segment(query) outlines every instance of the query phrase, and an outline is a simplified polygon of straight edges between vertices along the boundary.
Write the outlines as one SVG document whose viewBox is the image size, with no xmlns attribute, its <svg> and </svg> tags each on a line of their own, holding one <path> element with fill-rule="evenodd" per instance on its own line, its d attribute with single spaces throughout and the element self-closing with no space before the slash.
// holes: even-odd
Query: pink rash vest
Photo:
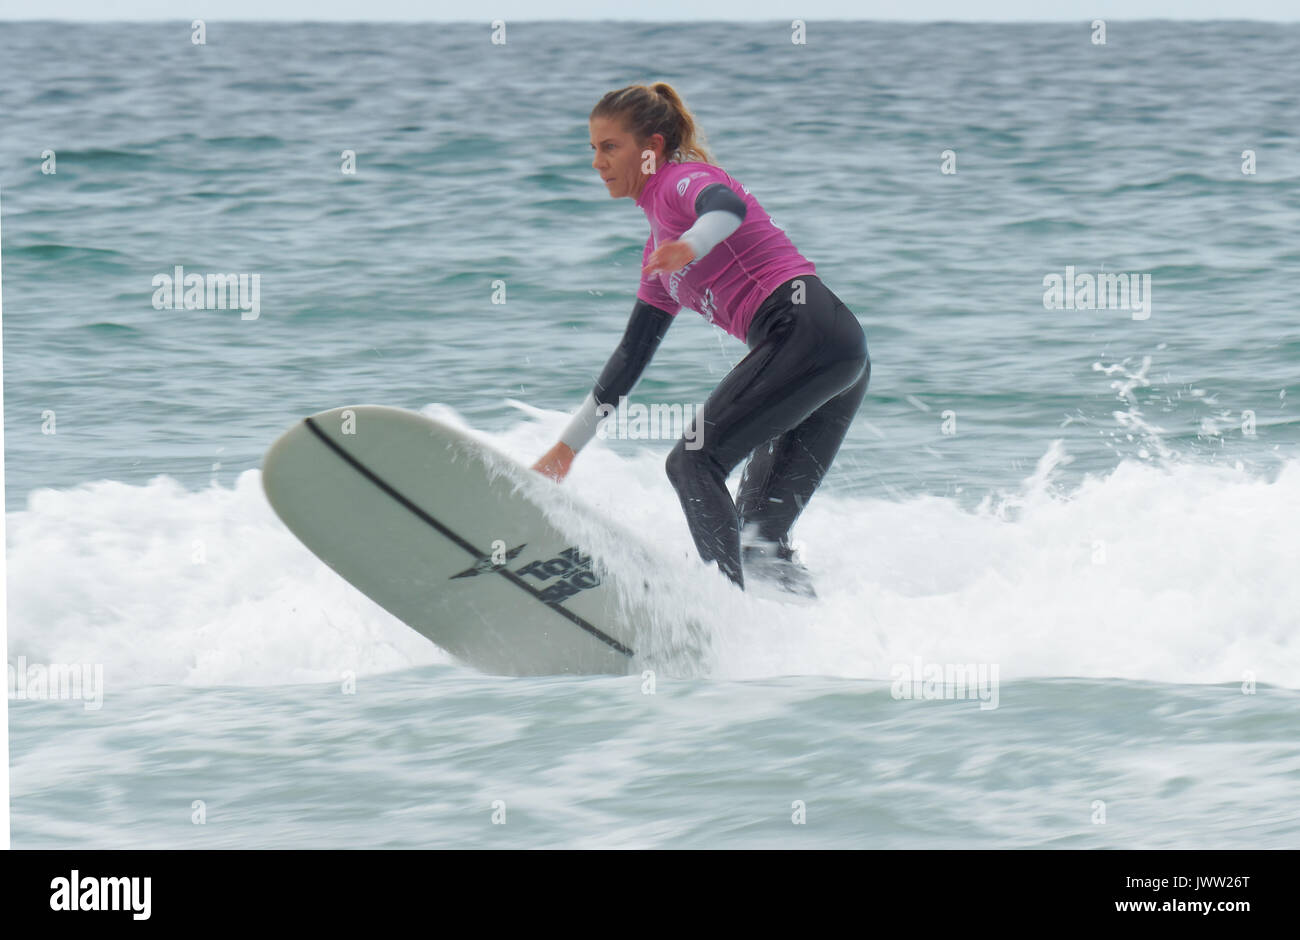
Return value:
<svg viewBox="0 0 1300 940">
<path fill-rule="evenodd" d="M 643 268 L 653 250 L 666 241 L 677 239 L 696 222 L 695 201 L 703 187 L 721 182 L 745 201 L 746 215 L 739 228 L 701 258 L 697 258 L 680 269 L 642 277 L 636 297 L 675 316 L 683 306 L 694 310 L 744 342 L 753 315 L 764 300 L 782 283 L 800 274 L 815 274 L 815 266 L 802 255 L 746 188 L 717 166 L 694 161 L 664 164 L 647 180 L 636 204 L 644 210 L 651 226 L 642 259 Z"/>
</svg>

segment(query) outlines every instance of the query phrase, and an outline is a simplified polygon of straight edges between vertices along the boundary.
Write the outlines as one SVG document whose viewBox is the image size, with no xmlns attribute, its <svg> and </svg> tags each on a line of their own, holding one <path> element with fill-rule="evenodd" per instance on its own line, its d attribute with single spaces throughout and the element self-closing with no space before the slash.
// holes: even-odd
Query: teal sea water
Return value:
<svg viewBox="0 0 1300 940">
<path fill-rule="evenodd" d="M 1300 26 L 1254 23 L 1110 23 L 1102 46 L 1087 25 L 809 23 L 806 45 L 791 44 L 788 24 L 513 24 L 499 46 L 486 25 L 209 24 L 205 46 L 176 24 L 0 23 L 0 158 L 11 814 L 14 847 L 1296 847 L 1300 838 L 1300 312 L 1295 285 L 1300 268 Z M 393 404 L 465 424 L 528 463 L 552 443 L 616 344 L 633 303 L 647 223 L 630 200 L 610 200 L 592 166 L 585 116 L 608 89 L 662 78 L 694 109 L 717 161 L 753 193 L 865 325 L 874 368 L 868 396 L 831 472 L 794 530 L 823 595 L 810 609 L 746 597 L 713 611 L 714 652 L 706 674 L 503 680 L 462 667 L 337 578 L 281 527 L 262 496 L 257 465 L 271 440 L 305 414 L 353 402 Z M 697 562 L 663 467 L 668 439 L 593 441 L 564 485 L 682 557 L 669 585 Z M 683 310 L 633 396 L 638 402 L 701 403 L 746 348 Z M 259 309 L 155 309 L 153 278 L 175 270 L 259 275 Z M 1045 278 L 1132 273 L 1147 309 L 1048 308 Z M 995 701 L 898 681 L 902 668 L 971 663 L 996 671 Z M 96 700 L 50 700 L 28 681 L 32 667 L 85 664 Z"/>
</svg>

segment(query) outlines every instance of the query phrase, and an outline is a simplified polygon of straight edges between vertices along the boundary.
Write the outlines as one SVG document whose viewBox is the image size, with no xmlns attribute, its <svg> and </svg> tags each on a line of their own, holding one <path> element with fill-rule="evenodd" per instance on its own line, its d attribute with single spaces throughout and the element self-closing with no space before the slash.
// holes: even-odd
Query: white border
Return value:
<svg viewBox="0 0 1300 940">
<path fill-rule="evenodd" d="M 8 723 L 8 694 L 0 697 L 0 850 L 8 850 L 10 846 L 10 809 Z M 7 624 L 7 571 L 6 548 L 6 514 L 0 505 L 0 647 L 4 648 L 8 662 Z M 4 438 L 3 357 L 2 334 L 3 323 L 2 230 L 2 188 L 0 188 L 0 497 L 6 493 L 4 470 Z"/>
</svg>

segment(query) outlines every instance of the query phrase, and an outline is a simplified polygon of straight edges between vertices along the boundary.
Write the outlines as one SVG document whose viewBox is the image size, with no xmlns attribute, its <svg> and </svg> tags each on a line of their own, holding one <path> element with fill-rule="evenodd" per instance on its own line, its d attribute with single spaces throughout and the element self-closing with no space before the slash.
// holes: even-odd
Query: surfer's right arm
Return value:
<svg viewBox="0 0 1300 940">
<path fill-rule="evenodd" d="M 654 354 L 675 315 L 638 298 L 621 341 L 609 359 L 591 391 L 577 410 L 557 443 L 531 468 L 559 481 L 566 475 L 576 454 L 595 434 L 599 422 L 635 385 Z M 602 414 L 601 405 L 610 405 Z"/>
</svg>

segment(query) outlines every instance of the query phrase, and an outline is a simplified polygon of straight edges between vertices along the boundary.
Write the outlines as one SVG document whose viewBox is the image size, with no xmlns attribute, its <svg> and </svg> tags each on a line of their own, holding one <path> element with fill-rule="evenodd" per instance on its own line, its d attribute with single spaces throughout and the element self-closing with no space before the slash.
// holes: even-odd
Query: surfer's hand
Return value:
<svg viewBox="0 0 1300 940">
<path fill-rule="evenodd" d="M 566 476 L 576 455 L 574 451 L 561 441 L 555 445 L 533 465 L 532 469 L 559 482 Z"/>
<path fill-rule="evenodd" d="M 671 273 L 681 268 L 695 259 L 694 251 L 688 243 L 677 240 L 672 240 L 659 245 L 649 257 L 642 271 L 642 275 L 650 275 L 660 271 Z"/>
</svg>

